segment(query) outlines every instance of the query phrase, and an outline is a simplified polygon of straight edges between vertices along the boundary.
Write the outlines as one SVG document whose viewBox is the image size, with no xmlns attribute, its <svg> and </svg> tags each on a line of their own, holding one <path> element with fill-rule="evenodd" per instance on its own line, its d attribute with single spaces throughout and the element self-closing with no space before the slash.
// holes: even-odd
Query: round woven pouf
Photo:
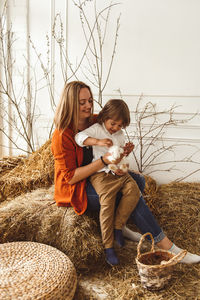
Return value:
<svg viewBox="0 0 200 300">
<path fill-rule="evenodd" d="M 0 244 L 0 299 L 8 300 L 21 299 L 50 299 L 55 300 L 60 299 L 69 300 L 73 298 L 76 289 L 77 279 L 76 272 L 74 266 L 68 257 L 63 253 L 57 249 L 44 244 L 32 242 L 12 242 L 8 243 Z"/>
</svg>

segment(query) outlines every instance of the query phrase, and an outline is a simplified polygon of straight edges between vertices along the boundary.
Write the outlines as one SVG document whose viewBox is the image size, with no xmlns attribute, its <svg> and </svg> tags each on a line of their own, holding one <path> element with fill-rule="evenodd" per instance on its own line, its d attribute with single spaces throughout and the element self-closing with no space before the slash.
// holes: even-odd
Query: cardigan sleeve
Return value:
<svg viewBox="0 0 200 300">
<path fill-rule="evenodd" d="M 70 181 L 74 174 L 75 170 L 78 166 L 77 167 L 77 162 L 75 144 L 70 136 L 70 135 L 65 132 L 61 133 L 59 131 L 55 131 L 52 141 L 52 151 L 54 156 L 56 169 L 59 169 L 59 171 L 62 175 L 62 177 L 66 180 L 67 184 Z"/>
<path fill-rule="evenodd" d="M 86 185 L 86 178 L 74 184 L 69 184 L 69 182 L 74 175 L 75 170 L 82 165 L 83 157 L 83 149 L 77 145 L 74 139 L 74 135 L 73 131 L 69 127 L 63 132 L 56 129 L 55 130 L 52 137 L 52 143 L 51 147 L 54 158 L 54 164 L 55 168 L 54 177 L 55 186 L 54 193 L 54 197 L 58 206 L 66 206 L 64 207 L 72 206 L 75 212 L 79 215 L 83 214 L 87 207 L 87 196 L 85 187 Z"/>
</svg>

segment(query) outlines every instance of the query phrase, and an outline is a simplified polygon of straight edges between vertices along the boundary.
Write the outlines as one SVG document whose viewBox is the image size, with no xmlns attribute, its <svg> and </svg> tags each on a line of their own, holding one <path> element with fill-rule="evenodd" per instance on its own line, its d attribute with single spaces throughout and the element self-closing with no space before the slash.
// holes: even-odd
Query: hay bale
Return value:
<svg viewBox="0 0 200 300">
<path fill-rule="evenodd" d="M 149 195 L 149 196 L 153 195 L 157 192 L 158 186 L 156 182 L 152 177 L 145 175 L 144 174 L 145 182 L 145 188 L 144 193 L 145 195 Z"/>
<path fill-rule="evenodd" d="M 89 215 L 78 216 L 72 208 L 57 207 L 53 198 L 53 186 L 48 189 L 39 189 L 0 204 L 0 243 L 16 241 L 34 241 L 50 245 L 60 250 L 66 254 L 74 264 L 77 269 L 88 269 L 90 265 L 95 266 L 95 262 L 99 259 L 103 252 L 103 246 L 101 240 L 99 224 L 95 219 L 88 216 Z"/>
<path fill-rule="evenodd" d="M 156 208 L 155 197 L 157 193 L 158 186 L 156 182 L 152 177 L 145 175 L 144 174 L 145 180 L 145 185 L 144 194 L 144 198 L 147 204 L 153 213 L 156 212 Z"/>
<path fill-rule="evenodd" d="M 22 155 L 19 156 L 9 157 L 4 157 L 1 159 L 0 160 L 0 176 L 4 175 L 6 173 L 14 168 L 21 163 L 22 163 L 22 160 L 26 157 Z"/>
<path fill-rule="evenodd" d="M 200 183 L 171 183 L 169 184 L 164 184 L 158 187 L 157 192 L 152 199 L 152 203 L 154 207 L 156 207 L 155 213 L 156 217 L 163 228 L 170 238 L 178 245 L 192 252 L 197 252 L 195 253 L 200 254 L 200 197 Z"/>
<path fill-rule="evenodd" d="M 53 156 L 51 152 L 51 140 L 48 140 L 39 150 L 31 154 L 29 158 L 23 160 L 15 167 L 8 172 L 7 172 L 0 177 L 0 202 L 4 201 L 8 198 L 13 198 L 17 196 L 30 191 L 37 188 L 44 187 L 48 187 L 53 184 L 54 169 L 54 165 Z"/>
</svg>

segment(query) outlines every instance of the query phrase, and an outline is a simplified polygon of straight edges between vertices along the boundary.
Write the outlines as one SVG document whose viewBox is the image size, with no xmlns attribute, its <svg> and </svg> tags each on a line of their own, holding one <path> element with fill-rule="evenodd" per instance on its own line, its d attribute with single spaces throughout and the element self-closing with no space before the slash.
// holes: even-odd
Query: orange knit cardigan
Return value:
<svg viewBox="0 0 200 300">
<path fill-rule="evenodd" d="M 55 171 L 54 176 L 55 188 L 54 197 L 58 206 L 72 206 L 77 214 L 80 215 L 84 213 L 87 207 L 87 196 L 85 188 L 86 184 L 86 179 L 80 181 L 72 185 L 68 184 L 73 176 L 76 169 L 82 165 L 83 157 L 83 149 L 77 145 L 74 139 L 74 131 L 69 128 L 63 131 L 56 129 L 53 134 L 52 139 L 52 143 L 51 147 L 54 158 Z M 92 124 L 96 122 L 96 117 L 95 115 Z"/>
</svg>

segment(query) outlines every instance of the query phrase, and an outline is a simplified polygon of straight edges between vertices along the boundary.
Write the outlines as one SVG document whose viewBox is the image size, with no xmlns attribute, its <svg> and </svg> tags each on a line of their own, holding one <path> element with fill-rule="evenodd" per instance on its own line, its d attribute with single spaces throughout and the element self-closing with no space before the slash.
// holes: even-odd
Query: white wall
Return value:
<svg viewBox="0 0 200 300">
<path fill-rule="evenodd" d="M 200 64 L 199 53 L 200 49 L 199 30 L 200 22 L 199 18 L 200 4 L 198 0 L 134 0 L 130 1 L 123 1 L 120 37 L 120 45 L 118 48 L 118 64 L 114 64 L 116 72 L 113 72 L 113 79 L 108 87 L 115 88 L 117 79 L 119 79 L 116 75 L 121 74 L 120 78 L 120 83 L 127 94 L 139 93 L 161 95 L 166 94 L 171 96 L 176 95 L 200 95 Z M 129 76 L 122 76 L 125 74 Z"/>
<path fill-rule="evenodd" d="M 112 7 L 110 14 L 107 35 L 103 49 L 104 53 L 103 60 L 103 81 L 110 61 L 115 34 L 116 20 L 121 12 L 119 33 L 112 71 L 105 89 L 103 99 L 104 103 L 110 98 L 119 97 L 117 90 L 120 90 L 123 97 L 127 102 L 131 111 L 132 123 L 129 129 L 130 136 L 136 126 L 134 114 L 139 97 L 143 94 L 142 106 L 149 101 L 156 104 L 156 110 L 160 112 L 168 109 L 173 105 L 177 105 L 174 117 L 181 119 L 189 118 L 200 109 L 200 43 L 199 36 L 200 20 L 199 16 L 200 6 L 200 0 L 124 0 L 118 5 Z M 51 35 L 51 28 L 55 14 L 60 12 L 63 22 L 63 28 L 66 40 L 64 42 L 72 67 L 76 66 L 80 60 L 86 45 L 80 22 L 79 13 L 72 0 L 66 1 L 41 1 L 35 0 L 30 2 L 30 36 L 45 63 L 47 48 L 46 34 Z M 167 153 L 162 157 L 162 161 L 176 161 L 187 157 L 200 147 L 199 133 L 200 129 L 200 117 L 199 113 L 194 119 L 187 123 L 169 127 L 166 132 L 164 139 L 166 146 L 173 144 L 177 145 L 175 152 Z M 150 167 L 147 171 L 162 170 L 151 174 L 158 182 L 163 183 L 182 177 L 191 172 L 195 172 L 188 180 L 193 181 L 199 181 L 199 172 L 196 172 L 200 165 L 199 155 L 195 154 L 194 159 L 199 164 L 185 163 L 173 163 L 166 165 Z M 50 108 L 48 90 L 44 88 L 38 91 L 38 111 L 43 118 L 36 124 L 39 129 L 37 142 L 41 145 L 47 137 L 47 133 L 54 114 Z M 63 84 L 63 77 L 61 73 L 57 43 L 50 39 L 50 46 L 52 62 L 50 67 L 54 69 L 55 77 L 50 78 L 57 104 Z M 78 78 L 90 84 L 96 96 L 98 89 L 84 76 L 83 71 L 90 76 L 86 69 L 88 64 L 85 59 L 82 64 L 82 69 L 77 74 Z M 85 8 L 90 25 L 94 21 L 93 2 L 88 1 Z M 42 77 L 40 63 L 36 60 L 36 56 L 31 51 L 31 62 L 36 65 L 38 79 Z M 108 1 L 102 0 L 97 2 L 98 10 L 109 5 Z M 170 172 L 163 172 L 164 168 L 168 168 L 173 165 L 176 171 Z M 151 127 L 151 123 L 149 119 L 144 126 L 144 131 Z M 39 82 L 40 87 L 45 86 L 44 82 Z M 90 54 L 90 62 L 93 63 L 93 58 Z M 138 142 L 135 138 L 134 142 L 137 147 Z M 70 69 L 66 67 L 69 77 Z M 166 118 L 165 114 L 160 122 Z M 99 110 L 98 105 L 94 109 Z M 15 0 L 15 4 L 20 3 Z M 160 157 L 157 162 L 161 161 Z"/>
</svg>

